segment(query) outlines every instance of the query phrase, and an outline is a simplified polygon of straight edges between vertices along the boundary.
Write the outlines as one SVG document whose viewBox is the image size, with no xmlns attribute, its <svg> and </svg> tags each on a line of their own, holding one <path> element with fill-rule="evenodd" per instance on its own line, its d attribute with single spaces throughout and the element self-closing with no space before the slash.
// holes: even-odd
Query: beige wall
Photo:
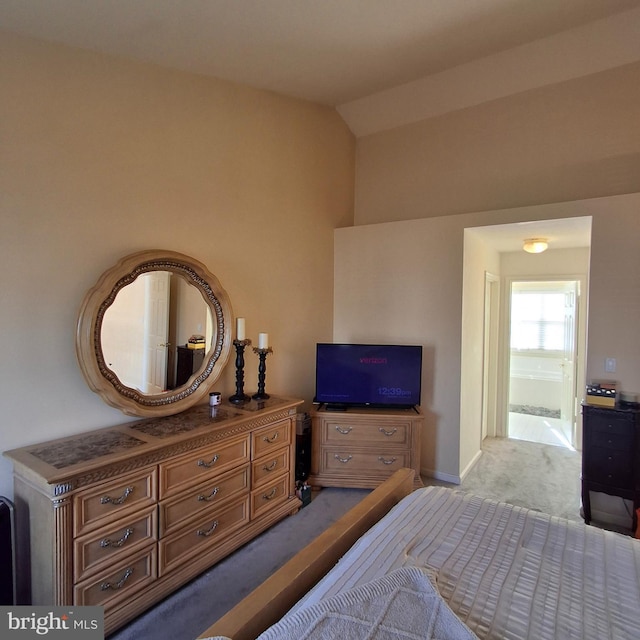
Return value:
<svg viewBox="0 0 640 640">
<path fill-rule="evenodd" d="M 223 82 L 4 34 L 0 38 L 0 194 L 0 315 L 2 364 L 0 368 L 0 450 L 123 422 L 124 415 L 108 406 L 86 386 L 75 359 L 74 336 L 77 311 L 83 297 L 102 272 L 126 254 L 143 249 L 164 248 L 186 253 L 206 264 L 228 292 L 235 314 L 246 317 L 247 335 L 257 341 L 257 332 L 268 332 L 274 352 L 267 364 L 267 391 L 311 399 L 313 394 L 315 341 L 332 339 L 333 229 L 353 223 L 354 138 L 334 110 Z M 245 390 L 257 388 L 257 359 L 251 354 L 246 357 Z M 0 458 L 0 494 L 12 496 L 10 463 Z M 232 363 L 216 387 L 229 395 L 235 389 Z"/>
<path fill-rule="evenodd" d="M 632 248 L 640 246 L 640 193 L 626 195 L 510 209 L 359 226 L 336 230 L 335 259 L 334 339 L 339 340 L 384 340 L 423 344 L 425 356 L 422 404 L 426 415 L 422 452 L 422 473 L 454 482 L 475 458 L 480 446 L 481 332 L 478 327 L 481 320 L 480 290 L 483 285 L 483 271 L 495 267 L 495 256 L 474 243 L 472 264 L 476 269 L 465 270 L 464 249 L 465 229 L 480 226 L 579 216 L 593 216 L 590 271 L 587 362 L 586 378 L 605 378 L 604 357 L 615 357 L 618 361 L 617 377 L 626 389 L 640 389 L 640 341 L 636 340 L 640 297 L 640 263 Z M 463 275 L 471 280 L 475 294 L 463 309 Z"/>
<path fill-rule="evenodd" d="M 640 62 L 600 73 L 520 93 L 358 139 L 355 224 L 367 224 L 566 201 L 640 191 L 640 119 L 637 114 L 640 101 Z"/>
<path fill-rule="evenodd" d="M 336 230 L 335 257 L 334 342 L 375 342 L 423 345 L 422 407 L 425 413 L 426 430 L 423 439 L 422 467 L 426 474 L 438 469 L 443 473 L 457 473 L 460 430 L 458 413 L 453 405 L 460 400 L 460 329 L 462 270 L 462 243 L 456 241 L 460 222 L 454 217 L 443 217 L 434 221 L 424 220 L 361 226 Z"/>
<path fill-rule="evenodd" d="M 632 63 L 602 72 L 525 91 L 357 139 L 355 228 L 336 231 L 335 337 L 366 334 L 373 338 L 420 339 L 432 355 L 427 362 L 427 388 L 423 400 L 428 416 L 423 448 L 423 472 L 455 479 L 473 463 L 479 448 L 481 339 L 484 270 L 492 270 L 497 257 L 470 237 L 463 260 L 464 228 L 529 220 L 594 215 L 586 377 L 604 377 L 604 357 L 618 357 L 618 376 L 627 388 L 640 388 L 640 344 L 635 338 L 634 314 L 640 304 L 640 267 L 632 251 L 640 239 L 640 219 L 634 211 L 640 190 L 640 63 Z M 403 311 L 384 304 L 388 300 L 401 303 Z M 463 276 L 473 294 L 463 296 Z"/>
<path fill-rule="evenodd" d="M 424 406 L 428 412 L 422 469 L 456 477 L 473 457 L 475 437 L 460 420 L 460 376 L 464 228 L 541 218 L 594 215 L 587 376 L 603 376 L 604 357 L 617 357 L 619 376 L 631 390 L 640 390 L 640 349 L 634 322 L 640 303 L 638 196 L 598 197 L 640 191 L 640 65 L 635 64 L 519 94 L 360 139 L 357 144 L 339 117 L 330 109 L 223 82 L 3 34 L 0 40 L 0 137 L 0 274 L 2 343 L 0 449 L 5 449 L 120 422 L 124 417 L 88 390 L 74 358 L 74 331 L 78 305 L 99 274 L 127 253 L 148 248 L 168 248 L 195 256 L 220 278 L 238 315 L 246 316 L 249 337 L 266 330 L 274 347 L 267 374 L 268 391 L 312 397 L 314 345 L 319 340 L 385 339 L 425 344 Z M 0 458 L 0 494 L 11 495 L 9 462 Z M 232 393 L 233 371 L 230 365 L 217 387 Z M 246 374 L 247 389 L 255 385 L 257 376 L 249 358 Z M 357 171 L 355 229 L 353 215 L 354 157 Z"/>
</svg>

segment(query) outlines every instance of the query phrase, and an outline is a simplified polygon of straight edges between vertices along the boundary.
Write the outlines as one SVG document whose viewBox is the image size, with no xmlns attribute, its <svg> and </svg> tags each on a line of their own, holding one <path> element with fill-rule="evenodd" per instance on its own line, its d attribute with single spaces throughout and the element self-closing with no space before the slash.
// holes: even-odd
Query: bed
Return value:
<svg viewBox="0 0 640 640">
<path fill-rule="evenodd" d="M 385 482 L 200 637 L 211 638 L 278 640 L 334 638 L 435 638 L 439 640 L 552 638 L 635 639 L 640 637 L 640 542 L 630 537 L 443 487 L 429 487 L 412 491 L 412 470 L 402 469 Z"/>
</svg>

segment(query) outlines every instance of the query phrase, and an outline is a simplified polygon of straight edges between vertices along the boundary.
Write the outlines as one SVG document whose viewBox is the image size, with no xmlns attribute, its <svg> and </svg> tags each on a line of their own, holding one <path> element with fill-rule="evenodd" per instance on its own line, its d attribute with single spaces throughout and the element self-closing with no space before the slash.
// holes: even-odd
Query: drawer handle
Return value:
<svg viewBox="0 0 640 640">
<path fill-rule="evenodd" d="M 271 500 L 275 497 L 276 497 L 277 492 L 277 488 L 274 487 L 269 494 L 263 494 L 262 497 L 265 500 Z"/>
<path fill-rule="evenodd" d="M 124 493 L 118 498 L 112 498 L 109 496 L 103 496 L 100 500 L 101 504 L 107 504 L 120 505 L 124 503 L 129 496 L 133 493 L 134 487 L 126 487 Z"/>
<path fill-rule="evenodd" d="M 215 487 L 211 493 L 207 496 L 200 494 L 197 499 L 199 501 L 207 501 L 207 502 L 211 500 L 216 496 L 219 491 L 219 487 Z"/>
<path fill-rule="evenodd" d="M 218 521 L 214 521 L 209 529 L 205 531 L 200 529 L 196 531 L 197 535 L 207 537 L 209 536 L 215 531 L 218 526 Z"/>
<path fill-rule="evenodd" d="M 353 456 L 349 455 L 345 458 L 340 457 L 337 453 L 336 455 L 335 453 L 334 458 L 337 460 L 342 463 L 347 463 L 353 458 L 351 457 Z"/>
<path fill-rule="evenodd" d="M 109 539 L 102 539 L 100 542 L 100 547 L 103 548 L 111 547 L 114 548 L 118 548 L 122 547 L 127 540 L 134 532 L 134 528 L 127 528 L 125 531 L 123 536 L 117 541 L 112 541 Z"/>
<path fill-rule="evenodd" d="M 121 589 L 134 572 L 134 568 L 128 568 L 125 572 L 122 578 L 118 582 L 114 583 L 106 582 L 102 583 L 100 587 L 102 591 L 106 591 L 110 589 L 117 590 Z"/>
<path fill-rule="evenodd" d="M 219 458 L 218 454 L 215 454 L 211 460 L 210 462 L 205 462 L 204 460 L 200 459 L 197 461 L 197 465 L 201 467 L 209 468 L 213 466 L 218 460 Z"/>
<path fill-rule="evenodd" d="M 351 427 L 343 428 L 338 425 L 336 425 L 335 429 L 340 433 L 344 435 L 345 435 L 349 434 L 352 430 L 353 428 Z"/>
<path fill-rule="evenodd" d="M 382 427 L 380 427 L 379 430 L 382 433 L 386 436 L 390 436 L 394 435 L 397 431 L 397 428 L 394 428 L 390 431 L 389 431 Z"/>
<path fill-rule="evenodd" d="M 274 460 L 268 465 L 263 466 L 263 470 L 267 472 L 270 472 L 274 470 L 277 466 L 277 460 Z"/>
<path fill-rule="evenodd" d="M 384 464 L 386 465 L 390 465 L 394 463 L 397 459 L 398 458 L 393 457 L 390 459 L 386 459 L 382 456 L 379 456 L 378 459 L 380 461 Z"/>
<path fill-rule="evenodd" d="M 263 439 L 264 442 L 271 443 L 275 442 L 278 438 L 279 436 L 279 432 L 276 432 L 273 436 L 269 437 L 270 436 L 264 436 Z"/>
</svg>

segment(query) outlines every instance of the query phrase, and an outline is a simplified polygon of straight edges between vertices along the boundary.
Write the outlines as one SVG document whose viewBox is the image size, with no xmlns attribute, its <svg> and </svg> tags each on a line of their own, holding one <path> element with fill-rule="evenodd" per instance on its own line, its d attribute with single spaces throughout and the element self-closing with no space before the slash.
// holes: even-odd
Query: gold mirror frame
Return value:
<svg viewBox="0 0 640 640">
<path fill-rule="evenodd" d="M 204 399 L 213 384 L 219 377 L 230 356 L 232 344 L 231 329 L 233 322 L 232 308 L 227 294 L 216 277 L 200 262 L 180 253 L 161 250 L 148 250 L 126 256 L 102 275 L 94 287 L 89 290 L 82 303 L 78 317 L 76 335 L 76 355 L 83 374 L 90 388 L 101 396 L 105 402 L 128 415 L 148 417 L 159 417 L 178 413 Z M 174 390 L 158 394 L 145 394 L 123 384 L 105 362 L 101 341 L 101 331 L 105 313 L 121 289 L 135 280 L 139 275 L 153 271 L 167 271 L 181 275 L 200 291 L 211 313 L 215 330 L 213 341 L 205 355 L 205 360 L 199 371 L 184 385 Z"/>
</svg>

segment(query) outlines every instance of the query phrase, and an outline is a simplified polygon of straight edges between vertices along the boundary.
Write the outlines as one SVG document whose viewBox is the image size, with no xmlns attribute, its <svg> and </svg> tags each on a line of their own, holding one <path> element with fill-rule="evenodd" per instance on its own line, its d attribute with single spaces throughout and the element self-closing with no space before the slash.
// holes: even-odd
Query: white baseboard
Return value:
<svg viewBox="0 0 640 640">
<path fill-rule="evenodd" d="M 482 455 L 482 450 L 479 450 L 461 473 L 460 476 L 462 481 L 463 481 L 479 460 Z"/>
<path fill-rule="evenodd" d="M 461 484 L 461 480 L 460 476 L 456 476 L 429 469 L 423 469 L 421 468 L 420 472 L 421 476 L 431 478 L 440 481 L 458 485 Z"/>
<path fill-rule="evenodd" d="M 469 464 L 465 468 L 460 475 L 447 474 L 436 470 L 421 468 L 420 472 L 422 476 L 432 478 L 436 480 L 453 484 L 460 485 L 464 479 L 469 473 L 471 471 L 482 455 L 482 451 L 479 450 Z"/>
</svg>

